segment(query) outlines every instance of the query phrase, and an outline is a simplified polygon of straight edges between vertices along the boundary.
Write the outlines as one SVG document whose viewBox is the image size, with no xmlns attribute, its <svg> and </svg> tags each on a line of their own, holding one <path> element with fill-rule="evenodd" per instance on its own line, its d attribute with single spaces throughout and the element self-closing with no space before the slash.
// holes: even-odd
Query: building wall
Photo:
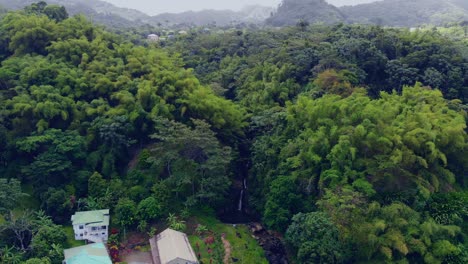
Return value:
<svg viewBox="0 0 468 264">
<path fill-rule="evenodd" d="M 98 238 L 96 239 L 107 241 L 108 239 L 108 226 L 105 226 L 105 228 L 99 227 L 90 227 L 83 224 L 84 225 L 74 225 L 73 227 L 75 235 L 75 239 L 78 240 L 86 240 L 84 239 L 92 240 Z M 80 229 L 80 227 L 81 226 L 84 228 Z"/>
</svg>

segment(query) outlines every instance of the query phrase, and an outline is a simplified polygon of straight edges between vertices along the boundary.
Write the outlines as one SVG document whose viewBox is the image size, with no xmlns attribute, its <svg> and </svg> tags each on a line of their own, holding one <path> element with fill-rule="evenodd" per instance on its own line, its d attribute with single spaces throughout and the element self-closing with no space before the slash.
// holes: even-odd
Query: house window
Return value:
<svg viewBox="0 0 468 264">
<path fill-rule="evenodd" d="M 95 231 L 97 230 L 97 227 L 91 227 L 93 228 L 90 230 Z"/>
<path fill-rule="evenodd" d="M 80 224 L 79 229 L 83 229 L 84 227 L 85 226 L 81 225 Z"/>
<path fill-rule="evenodd" d="M 101 228 L 102 230 L 106 230 L 107 227 L 106 226 L 102 226 Z"/>
<path fill-rule="evenodd" d="M 80 237 L 83 237 L 83 234 L 80 234 Z"/>
</svg>

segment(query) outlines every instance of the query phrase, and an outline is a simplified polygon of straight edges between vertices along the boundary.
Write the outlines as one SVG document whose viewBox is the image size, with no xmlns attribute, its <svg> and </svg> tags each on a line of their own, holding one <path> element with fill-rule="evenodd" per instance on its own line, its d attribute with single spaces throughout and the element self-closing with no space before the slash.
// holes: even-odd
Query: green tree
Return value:
<svg viewBox="0 0 468 264">
<path fill-rule="evenodd" d="M 51 21 L 45 16 L 28 16 L 17 13 L 9 13 L 4 17 L 2 25 L 7 31 L 10 36 L 9 50 L 16 54 L 36 53 L 37 54 L 46 54 L 46 49 L 56 37 L 55 34 L 57 27 L 55 23 Z"/>
<path fill-rule="evenodd" d="M 295 215 L 292 219 L 292 223 L 288 228 L 286 232 L 285 240 L 296 249 L 298 260 L 302 263 L 344 263 L 347 261 L 349 252 L 347 250 L 346 246 L 340 239 L 338 230 L 325 213 L 316 212 L 306 214 L 300 213 Z"/>
<path fill-rule="evenodd" d="M 115 207 L 115 222 L 124 229 L 124 235 L 126 235 L 126 229 L 134 224 L 136 220 L 137 206 L 133 201 L 127 198 L 121 198 L 118 202 Z"/>
<path fill-rule="evenodd" d="M 10 179 L 0 178 L 0 213 L 4 213 L 14 209 L 18 204 L 21 199 L 28 195 L 22 192 L 21 187 L 20 181 L 16 179 Z"/>
<path fill-rule="evenodd" d="M 46 16 L 52 20 L 57 21 L 55 22 L 60 22 L 68 18 L 69 16 L 64 6 L 53 5 L 49 5 L 44 8 L 43 12 Z"/>
<path fill-rule="evenodd" d="M 149 221 L 154 220 L 161 216 L 161 207 L 155 197 L 149 197 L 145 199 L 144 199 L 138 204 L 137 213 L 140 219 L 145 221 Z"/>
<path fill-rule="evenodd" d="M 285 231 L 292 216 L 301 209 L 301 196 L 297 193 L 295 184 L 293 178 L 282 176 L 274 180 L 271 184 L 265 207 L 264 218 L 266 225 L 275 230 L 281 231 Z"/>
<path fill-rule="evenodd" d="M 53 263 L 61 262 L 63 259 L 62 252 L 64 250 L 56 249 L 57 245 L 64 245 L 66 241 L 66 235 L 61 226 L 50 224 L 51 225 L 41 226 L 31 241 L 31 246 L 34 257 L 43 258 L 50 257 Z"/>
<path fill-rule="evenodd" d="M 21 263 L 23 257 L 21 253 L 16 252 L 15 248 L 14 247 L 10 247 L 6 246 L 0 249 L 0 259 L 2 263 L 8 263 L 17 264 Z"/>
<path fill-rule="evenodd" d="M 217 139 L 214 133 L 206 122 L 199 120 L 192 120 L 195 126 L 193 129 L 183 124 L 164 120 L 160 120 L 157 128 L 158 132 L 150 137 L 162 141 L 152 149 L 153 155 L 149 160 L 153 161 L 161 172 L 161 176 L 166 177 L 165 181 L 177 195 L 183 194 L 188 203 L 193 203 L 204 202 L 214 205 L 219 204 L 223 199 L 224 195 L 227 191 L 230 181 L 227 175 L 228 166 L 231 159 L 231 149 L 228 147 L 223 147 Z"/>
<path fill-rule="evenodd" d="M 94 172 L 91 176 L 88 181 L 88 195 L 90 196 L 100 198 L 98 197 L 103 197 L 108 187 L 108 183 L 103 179 L 102 175 L 97 172 Z"/>
</svg>

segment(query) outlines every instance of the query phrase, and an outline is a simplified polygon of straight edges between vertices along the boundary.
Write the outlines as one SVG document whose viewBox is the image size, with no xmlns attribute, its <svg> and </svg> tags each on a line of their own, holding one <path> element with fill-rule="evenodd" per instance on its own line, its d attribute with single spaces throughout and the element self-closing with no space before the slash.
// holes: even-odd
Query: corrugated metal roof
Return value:
<svg viewBox="0 0 468 264">
<path fill-rule="evenodd" d="M 82 224 L 99 223 L 101 223 L 96 225 L 109 225 L 109 209 L 104 209 L 106 210 L 85 211 L 81 212 L 77 212 L 73 215 L 71 219 L 73 225 Z"/>
<path fill-rule="evenodd" d="M 106 248 L 103 243 L 94 243 L 96 244 L 91 244 L 64 250 L 64 254 L 65 260 L 67 264 L 113 264 L 110 258 Z"/>
<path fill-rule="evenodd" d="M 181 259 L 190 263 L 198 263 L 196 256 L 189 242 L 187 235 L 181 232 L 176 231 L 171 229 L 167 229 L 155 237 L 157 247 L 153 247 L 159 252 L 153 252 L 153 256 L 159 255 L 160 263 L 164 264 L 176 259 Z"/>
</svg>

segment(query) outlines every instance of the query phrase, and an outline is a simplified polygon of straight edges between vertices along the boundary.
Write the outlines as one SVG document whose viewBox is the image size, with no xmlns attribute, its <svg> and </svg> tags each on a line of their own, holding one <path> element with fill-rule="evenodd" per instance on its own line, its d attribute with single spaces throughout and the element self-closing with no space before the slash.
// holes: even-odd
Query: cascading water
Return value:
<svg viewBox="0 0 468 264">
<path fill-rule="evenodd" d="M 236 164 L 236 168 L 235 175 L 237 176 L 234 180 L 229 193 L 231 203 L 226 203 L 226 207 L 218 211 L 218 215 L 223 223 L 238 224 L 251 222 L 256 220 L 256 215 L 249 214 L 252 212 L 248 203 L 249 198 L 248 187 L 248 174 L 250 166 L 249 153 L 249 146 L 248 142 L 244 142 L 239 147 L 239 152 L 240 156 Z"/>
<path fill-rule="evenodd" d="M 244 189 L 242 189 L 240 193 L 240 196 L 238 206 L 238 211 L 242 211 L 243 201 L 244 193 Z"/>
<path fill-rule="evenodd" d="M 238 211 L 242 211 L 243 209 L 243 205 L 244 193 L 246 189 L 247 191 L 247 182 L 245 177 L 243 180 L 242 186 L 242 190 L 241 188 L 239 199 L 238 206 Z"/>
</svg>

